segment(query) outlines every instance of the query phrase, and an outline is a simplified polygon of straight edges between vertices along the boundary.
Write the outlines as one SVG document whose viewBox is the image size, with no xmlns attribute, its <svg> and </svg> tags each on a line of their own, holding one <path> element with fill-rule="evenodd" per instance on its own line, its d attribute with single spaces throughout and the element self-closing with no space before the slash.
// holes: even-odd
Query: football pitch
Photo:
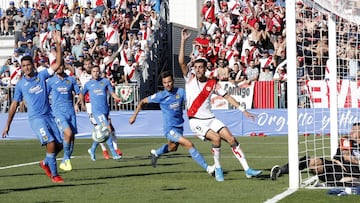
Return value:
<svg viewBox="0 0 360 203">
<path fill-rule="evenodd" d="M 247 157 L 248 162 L 251 167 L 262 170 L 263 174 L 259 178 L 247 179 L 244 172 L 239 163 L 234 157 L 229 146 L 223 142 L 221 159 L 225 178 L 225 182 L 217 182 L 193 161 L 185 149 L 180 146 L 177 152 L 167 154 L 159 158 L 157 168 L 153 168 L 150 163 L 149 150 L 160 147 L 166 140 L 162 138 L 118 138 L 119 146 L 125 155 L 120 161 L 106 160 L 102 157 L 100 146 L 97 150 L 97 161 L 91 161 L 87 151 L 92 141 L 88 139 L 77 139 L 72 160 L 73 171 L 69 172 L 64 172 L 59 169 L 59 173 L 64 178 L 65 183 L 53 184 L 38 165 L 39 160 L 44 158 L 45 148 L 42 148 L 37 140 L 0 140 L 0 202 L 125 202 L 135 203 L 140 202 L 180 202 L 184 203 L 193 202 L 264 202 L 287 190 L 288 184 L 288 175 L 282 176 L 276 181 L 269 180 L 269 175 L 271 167 L 276 164 L 283 164 L 287 162 L 287 153 L 288 149 L 286 136 L 270 136 L 266 137 L 237 137 Z M 315 189 L 300 189 L 279 202 L 359 202 L 359 196 L 344 196 L 340 197 L 327 195 L 327 190 Z M 213 164 L 210 142 L 204 142 L 195 138 L 190 138 L 209 164 Z M 57 157 L 62 157 L 62 153 Z"/>
</svg>

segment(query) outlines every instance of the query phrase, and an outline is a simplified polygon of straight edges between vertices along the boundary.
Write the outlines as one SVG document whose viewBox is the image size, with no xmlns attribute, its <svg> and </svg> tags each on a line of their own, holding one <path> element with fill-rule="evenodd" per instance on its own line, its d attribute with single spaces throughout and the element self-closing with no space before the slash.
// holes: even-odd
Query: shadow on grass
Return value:
<svg viewBox="0 0 360 203">
<path fill-rule="evenodd" d="M 89 183 L 73 184 L 59 183 L 61 184 L 56 184 L 44 186 L 32 187 L 18 188 L 8 189 L 4 189 L 0 190 L 0 194 L 7 194 L 13 192 L 20 192 L 27 191 L 38 190 L 52 188 L 70 187 L 83 186 L 91 185 L 95 185 L 106 184 L 104 183 Z"/>
</svg>

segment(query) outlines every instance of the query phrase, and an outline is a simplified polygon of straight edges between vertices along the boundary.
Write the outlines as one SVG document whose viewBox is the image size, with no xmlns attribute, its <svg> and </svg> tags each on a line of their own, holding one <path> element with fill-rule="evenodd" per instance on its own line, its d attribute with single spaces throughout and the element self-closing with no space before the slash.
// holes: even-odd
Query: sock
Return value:
<svg viewBox="0 0 360 203">
<path fill-rule="evenodd" d="M 208 166 L 208 165 L 201 154 L 200 154 L 196 148 L 193 147 L 188 150 L 189 153 L 192 157 L 200 166 L 206 170 Z"/>
<path fill-rule="evenodd" d="M 62 163 L 63 162 L 66 160 L 70 159 L 70 144 L 65 141 L 63 143 L 64 154 Z"/>
<path fill-rule="evenodd" d="M 46 153 L 46 162 L 50 169 L 52 176 L 52 177 L 57 176 L 58 176 L 57 167 L 56 159 L 55 154 L 56 153 Z"/>
<path fill-rule="evenodd" d="M 118 149 L 117 142 L 117 138 L 114 130 L 113 132 L 112 130 L 111 134 L 112 142 L 114 150 L 117 150 Z"/>
<path fill-rule="evenodd" d="M 221 152 L 221 148 L 214 148 L 213 146 L 212 151 L 214 160 L 215 168 L 221 168 L 220 160 Z"/>
<path fill-rule="evenodd" d="M 244 170 L 245 171 L 247 171 L 249 168 L 247 161 L 244 154 L 240 148 L 240 144 L 239 143 L 236 147 L 232 147 L 232 151 L 236 158 L 238 159 Z"/>
<path fill-rule="evenodd" d="M 98 142 L 94 141 L 93 142 L 91 148 L 91 150 L 94 154 L 96 150 L 96 149 L 99 144 Z M 101 142 L 100 144 L 102 144 Z"/>
<path fill-rule="evenodd" d="M 102 150 L 103 151 L 107 151 L 107 150 L 104 143 L 99 143 Z"/>
<path fill-rule="evenodd" d="M 113 146 L 113 143 L 111 135 L 108 140 L 106 142 L 113 157 L 119 156 L 119 154 L 118 156 Z"/>
<path fill-rule="evenodd" d="M 165 144 L 156 150 L 156 154 L 158 157 L 161 156 L 161 155 L 169 152 L 168 149 L 168 144 Z"/>
</svg>

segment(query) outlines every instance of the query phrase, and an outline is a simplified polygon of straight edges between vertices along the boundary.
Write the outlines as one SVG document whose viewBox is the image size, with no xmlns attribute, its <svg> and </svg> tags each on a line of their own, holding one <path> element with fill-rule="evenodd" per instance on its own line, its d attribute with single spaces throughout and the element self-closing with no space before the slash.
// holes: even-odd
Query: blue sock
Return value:
<svg viewBox="0 0 360 203">
<path fill-rule="evenodd" d="M 110 136 L 106 142 L 113 157 L 119 156 L 119 154 L 118 156 L 113 146 L 112 137 Z"/>
<path fill-rule="evenodd" d="M 48 166 L 49 166 L 52 176 L 53 177 L 58 175 L 57 169 L 57 165 L 56 160 L 55 153 L 46 153 L 46 161 Z"/>
<path fill-rule="evenodd" d="M 168 144 L 165 144 L 156 150 L 156 154 L 159 156 L 161 156 L 161 155 L 169 152 L 168 149 Z"/>
<path fill-rule="evenodd" d="M 96 149 L 99 144 L 98 142 L 94 141 L 93 142 L 91 147 L 91 151 L 94 153 L 95 153 Z"/>
<path fill-rule="evenodd" d="M 206 170 L 208 166 L 208 165 L 201 154 L 200 154 L 196 148 L 192 147 L 193 148 L 189 149 L 189 153 L 196 162 L 202 167 Z"/>
<path fill-rule="evenodd" d="M 63 162 L 68 159 L 70 159 L 71 154 L 70 153 L 70 144 L 65 141 L 63 143 L 64 156 L 63 157 Z"/>
</svg>

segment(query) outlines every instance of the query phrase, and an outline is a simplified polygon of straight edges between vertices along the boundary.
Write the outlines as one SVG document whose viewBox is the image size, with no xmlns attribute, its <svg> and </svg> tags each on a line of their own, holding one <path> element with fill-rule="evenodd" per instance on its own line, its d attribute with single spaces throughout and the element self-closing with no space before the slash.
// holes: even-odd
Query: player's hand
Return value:
<svg viewBox="0 0 360 203">
<path fill-rule="evenodd" d="M 136 116 L 131 116 L 129 120 L 129 123 L 132 124 L 135 122 L 136 118 Z"/>
<path fill-rule="evenodd" d="M 256 115 L 252 114 L 245 110 L 244 112 L 243 112 L 246 117 L 253 120 L 256 118 Z"/>
<path fill-rule="evenodd" d="M 184 28 L 183 27 L 181 34 L 181 36 L 182 40 L 186 40 L 190 37 L 191 33 L 186 30 L 188 29 Z"/>
<path fill-rule="evenodd" d="M 8 135 L 8 131 L 9 131 L 8 127 L 5 127 L 2 133 L 2 138 L 6 138 Z"/>
</svg>

